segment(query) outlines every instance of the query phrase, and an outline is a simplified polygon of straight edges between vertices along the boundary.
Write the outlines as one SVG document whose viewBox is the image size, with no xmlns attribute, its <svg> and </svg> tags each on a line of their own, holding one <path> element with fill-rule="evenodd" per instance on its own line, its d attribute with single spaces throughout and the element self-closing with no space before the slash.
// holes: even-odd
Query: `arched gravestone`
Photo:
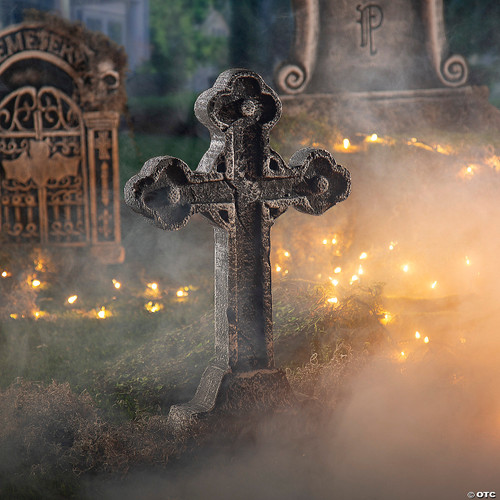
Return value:
<svg viewBox="0 0 500 500">
<path fill-rule="evenodd" d="M 282 100 L 287 119 L 303 123 L 303 116 L 308 116 L 309 122 L 327 123 L 330 128 L 342 130 L 344 134 L 369 133 L 373 131 L 384 134 L 403 133 L 412 136 L 429 126 L 437 129 L 482 130 L 500 127 L 500 113 L 488 101 L 488 87 L 469 85 L 467 61 L 460 55 L 451 53 L 447 40 L 444 19 L 443 0 L 292 0 L 295 22 L 295 35 L 289 58 L 277 68 L 275 75 L 276 85 L 282 94 Z M 321 137 L 316 134 L 316 141 L 328 140 L 331 134 Z"/>
<path fill-rule="evenodd" d="M 0 33 L 0 227 L 2 241 L 15 244 L 26 243 L 74 247 L 90 247 L 92 254 L 104 262 L 118 262 L 123 260 L 124 253 L 120 241 L 118 155 L 117 127 L 125 99 L 123 84 L 126 57 L 122 49 L 101 34 L 86 31 L 82 27 L 51 16 L 45 16 L 39 20 L 10 27 Z"/>
<path fill-rule="evenodd" d="M 442 0 L 378 0 L 372 1 L 350 0 L 292 0 L 296 22 L 295 31 L 295 40 L 290 60 L 281 66 L 276 75 L 278 88 L 285 94 L 378 91 L 392 91 L 463 86 L 466 82 L 468 74 L 467 64 L 462 56 L 450 53 L 445 32 Z"/>
</svg>

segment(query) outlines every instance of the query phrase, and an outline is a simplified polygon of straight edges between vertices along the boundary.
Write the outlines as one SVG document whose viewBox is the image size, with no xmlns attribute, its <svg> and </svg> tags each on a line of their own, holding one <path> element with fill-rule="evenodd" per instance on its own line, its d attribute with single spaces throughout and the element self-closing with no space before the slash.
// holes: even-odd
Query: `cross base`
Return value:
<svg viewBox="0 0 500 500">
<path fill-rule="evenodd" d="M 172 406 L 168 416 L 168 423 L 174 432 L 185 431 L 195 424 L 199 419 L 212 414 L 237 415 L 247 415 L 255 412 L 262 413 L 270 411 L 289 408 L 297 402 L 294 394 L 283 371 L 276 369 L 264 369 L 233 374 L 215 365 L 211 365 L 204 372 L 199 386 L 193 399 L 188 403 Z"/>
</svg>

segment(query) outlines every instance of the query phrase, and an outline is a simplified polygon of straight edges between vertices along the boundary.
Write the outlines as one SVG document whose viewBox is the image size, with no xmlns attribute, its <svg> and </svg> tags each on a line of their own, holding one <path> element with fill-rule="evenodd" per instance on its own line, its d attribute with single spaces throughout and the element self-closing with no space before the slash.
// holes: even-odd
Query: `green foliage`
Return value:
<svg viewBox="0 0 500 500">
<path fill-rule="evenodd" d="M 471 2 L 467 0 L 447 0 L 445 3 L 445 15 L 449 41 L 453 50 L 468 56 L 475 54 L 500 53 L 500 32 L 498 29 L 498 20 L 500 17 L 500 2 L 489 0 L 483 0 Z"/>
<path fill-rule="evenodd" d="M 208 148 L 209 144 L 208 140 L 203 138 L 188 136 L 174 136 L 156 135 L 136 134 L 133 136 L 126 134 L 120 134 L 119 139 L 120 163 L 120 175 L 121 193 L 126 182 L 134 175 L 138 173 L 144 162 L 153 157 L 165 155 L 174 156 L 180 158 L 188 164 L 191 169 L 195 169 L 201 158 Z"/>
<path fill-rule="evenodd" d="M 203 29 L 203 23 L 213 9 L 221 8 L 225 2 L 214 0 L 150 0 L 150 19 L 151 39 L 153 47 L 150 69 L 161 76 L 164 92 L 180 87 L 193 73 L 199 64 L 212 64 L 219 68 L 226 60 L 226 41 L 224 37 L 212 36 Z"/>
<path fill-rule="evenodd" d="M 467 58 L 471 71 L 471 83 L 476 84 L 483 84 L 491 87 L 500 80 L 500 72 L 498 62 L 500 58 L 500 31 L 497 26 L 500 18 L 500 3 L 493 0 L 483 0 L 472 2 L 465 0 L 446 0 L 445 5 L 445 17 L 448 41 L 452 52 L 461 54 Z M 498 101 L 493 104 L 498 105 Z"/>
</svg>

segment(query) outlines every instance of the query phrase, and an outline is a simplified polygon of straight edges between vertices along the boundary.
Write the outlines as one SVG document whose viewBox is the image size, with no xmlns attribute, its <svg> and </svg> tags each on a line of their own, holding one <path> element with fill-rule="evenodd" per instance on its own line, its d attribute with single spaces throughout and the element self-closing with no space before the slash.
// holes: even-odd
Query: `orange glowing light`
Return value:
<svg viewBox="0 0 500 500">
<path fill-rule="evenodd" d="M 112 282 L 113 284 L 116 289 L 120 289 L 121 287 L 121 283 L 115 279 L 112 279 Z"/>
<path fill-rule="evenodd" d="M 73 295 L 67 298 L 67 302 L 70 304 L 74 304 L 77 299 L 78 299 L 78 295 Z"/>
<path fill-rule="evenodd" d="M 362 252 L 359 257 L 360 260 L 366 259 L 368 255 L 367 254 L 366 252 Z"/>
<path fill-rule="evenodd" d="M 465 166 L 459 171 L 458 176 L 463 179 L 468 179 L 472 178 L 479 168 L 479 165 L 474 164 L 470 164 L 466 166 Z"/>
<path fill-rule="evenodd" d="M 465 339 L 467 338 L 461 337 L 460 339 L 460 343 L 463 344 L 465 344 L 467 340 Z"/>
<path fill-rule="evenodd" d="M 405 352 L 403 351 L 400 352 L 401 357 L 405 357 Z"/>
<path fill-rule="evenodd" d="M 153 283 L 149 283 L 148 282 L 147 287 L 154 291 L 157 291 L 158 289 L 158 284 L 155 282 L 151 282 Z"/>
<path fill-rule="evenodd" d="M 335 286 L 337 286 L 339 282 L 338 280 L 331 277 L 329 277 L 330 282 Z"/>
<path fill-rule="evenodd" d="M 386 311 L 386 313 L 385 311 L 380 319 L 380 321 L 383 325 L 387 325 L 393 318 L 392 314 L 391 313 Z"/>
<path fill-rule="evenodd" d="M 407 264 L 403 264 L 401 268 L 403 272 L 407 273 L 409 270 L 409 265 Z"/>
<path fill-rule="evenodd" d="M 42 259 L 38 259 L 40 260 L 35 261 L 35 270 L 40 272 L 45 271 L 46 271 L 47 267 L 46 262 Z"/>
<path fill-rule="evenodd" d="M 439 282 L 435 281 L 429 286 L 433 289 L 435 289 L 437 285 L 437 283 Z"/>
<path fill-rule="evenodd" d="M 344 138 L 343 141 L 343 146 L 345 150 L 349 149 L 350 145 L 350 140 L 348 138 Z"/>
<path fill-rule="evenodd" d="M 322 243 L 325 245 L 329 242 L 328 241 L 327 239 L 323 239 Z"/>
<path fill-rule="evenodd" d="M 390 251 L 394 250 L 395 246 L 396 248 L 397 242 L 395 242 L 391 241 L 388 248 L 389 248 Z"/>
<path fill-rule="evenodd" d="M 364 271 L 361 265 L 360 265 L 358 269 L 358 273 L 356 274 L 360 275 L 363 275 L 364 273 Z"/>
<path fill-rule="evenodd" d="M 34 279 L 31 283 L 32 287 L 35 288 L 40 286 L 41 284 L 41 283 L 38 279 Z"/>
<path fill-rule="evenodd" d="M 492 168 L 497 171 L 500 170 L 500 157 L 496 156 L 497 155 L 493 155 L 485 159 L 485 163 Z"/>
<path fill-rule="evenodd" d="M 13 313 L 9 315 L 11 317 L 9 318 L 16 319 L 18 318 L 18 314 L 14 313 Z"/>
<path fill-rule="evenodd" d="M 5 278 L 9 276 L 10 275 L 7 271 L 3 271 L 1 274 L 2 278 Z"/>
<path fill-rule="evenodd" d="M 163 305 L 157 302 L 150 301 L 144 305 L 145 308 L 148 312 L 153 313 L 160 311 L 163 307 Z"/>
<path fill-rule="evenodd" d="M 334 236 L 334 239 L 333 237 L 331 241 L 332 245 L 333 245 L 337 244 L 337 240 Z"/>
<path fill-rule="evenodd" d="M 358 277 L 355 273 L 351 278 L 350 284 L 352 284 L 357 281 L 359 280 L 359 275 Z"/>
<path fill-rule="evenodd" d="M 378 135 L 375 133 L 373 133 L 369 138 L 370 141 L 372 142 L 376 142 L 378 139 Z"/>
<path fill-rule="evenodd" d="M 327 298 L 327 302 L 335 304 L 339 303 L 338 302 L 338 298 L 336 297 L 332 297 L 328 299 Z"/>
<path fill-rule="evenodd" d="M 281 272 L 282 269 L 281 266 L 277 265 L 275 267 L 276 272 Z"/>
<path fill-rule="evenodd" d="M 107 317 L 108 313 L 103 305 L 97 313 L 97 317 L 100 319 L 105 319 Z"/>
<path fill-rule="evenodd" d="M 471 265 L 471 263 L 470 259 L 466 256 L 465 259 L 466 265 L 469 266 Z"/>
<path fill-rule="evenodd" d="M 34 319 L 38 319 L 44 314 L 40 311 L 33 311 L 33 316 L 36 318 Z"/>
<path fill-rule="evenodd" d="M 439 144 L 436 144 L 435 148 L 436 152 L 437 152 L 444 155 L 450 155 L 452 151 L 451 147 L 447 146 L 443 146 Z"/>
<path fill-rule="evenodd" d="M 188 295 L 188 292 L 184 289 L 180 288 L 182 289 L 177 290 L 176 295 L 176 296 L 180 298 L 189 296 Z"/>
<path fill-rule="evenodd" d="M 342 270 L 341 267 L 337 267 L 334 269 L 334 273 L 338 274 L 341 273 Z"/>
<path fill-rule="evenodd" d="M 416 339 L 420 339 L 421 337 L 421 335 L 419 331 L 416 331 L 415 333 L 415 337 Z"/>
<path fill-rule="evenodd" d="M 429 338 L 427 335 L 424 339 L 424 343 L 427 343 L 425 344 L 429 343 Z"/>
<path fill-rule="evenodd" d="M 290 253 L 288 251 L 284 251 L 284 256 L 286 257 L 290 257 Z"/>
</svg>

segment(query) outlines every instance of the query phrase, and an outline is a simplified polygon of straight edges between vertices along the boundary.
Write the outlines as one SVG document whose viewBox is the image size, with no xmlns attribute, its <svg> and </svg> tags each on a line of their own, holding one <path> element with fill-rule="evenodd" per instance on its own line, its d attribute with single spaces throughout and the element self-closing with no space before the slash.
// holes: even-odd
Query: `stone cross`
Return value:
<svg viewBox="0 0 500 500">
<path fill-rule="evenodd" d="M 153 158 L 146 162 L 139 174 L 129 180 L 125 188 L 125 200 L 131 208 L 152 220 L 160 228 L 168 230 L 180 229 L 194 213 L 201 213 L 215 225 L 215 361 L 206 369 L 194 398 L 189 404 L 171 407 L 170 419 L 176 421 L 213 409 L 224 377 L 246 379 L 272 380 L 271 384 L 282 384 L 284 375 L 275 369 L 273 352 L 270 247 L 270 230 L 274 220 L 291 206 L 302 212 L 319 215 L 348 196 L 350 189 L 350 173 L 338 165 L 327 151 L 307 148 L 294 153 L 288 166 L 269 145 L 269 133 L 281 116 L 281 103 L 276 94 L 258 74 L 247 70 L 235 69 L 222 72 L 212 88 L 201 94 L 195 104 L 196 117 L 211 131 L 211 145 L 194 172 L 182 160 L 168 156 Z"/>
</svg>

